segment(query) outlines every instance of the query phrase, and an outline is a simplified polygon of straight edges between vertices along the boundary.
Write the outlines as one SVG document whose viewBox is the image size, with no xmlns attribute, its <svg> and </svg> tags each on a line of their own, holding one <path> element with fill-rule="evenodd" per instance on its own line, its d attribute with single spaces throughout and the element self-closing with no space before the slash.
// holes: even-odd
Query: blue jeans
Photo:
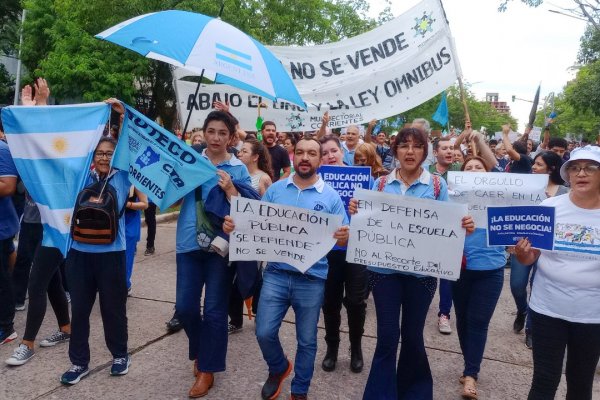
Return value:
<svg viewBox="0 0 600 400">
<path fill-rule="evenodd" d="M 325 281 L 299 273 L 277 270 L 267 267 L 263 275 L 263 281 L 256 319 L 256 336 L 264 358 L 269 368 L 269 373 L 281 373 L 287 369 L 288 362 L 283 350 L 279 337 L 279 330 L 284 317 L 290 306 L 294 309 L 296 324 L 296 333 L 298 345 L 294 365 L 295 375 L 291 383 L 291 393 L 307 393 L 312 379 L 317 349 L 317 327 L 324 296 Z"/>
<path fill-rule="evenodd" d="M 439 318 L 442 314 L 450 318 L 450 314 L 452 306 L 452 281 L 443 279 L 439 279 L 439 309 L 438 316 Z"/>
<path fill-rule="evenodd" d="M 204 372 L 219 372 L 225 370 L 228 339 L 227 324 L 227 316 L 229 292 L 229 287 L 231 280 L 231 272 L 226 260 L 217 254 L 199 250 L 190 252 L 176 254 L 177 273 L 176 294 L 176 312 L 183 325 L 189 341 L 189 360 L 198 360 L 198 370 Z M 202 316 L 200 310 L 203 288 L 205 297 Z"/>
<path fill-rule="evenodd" d="M 503 267 L 498 269 L 481 271 L 473 270 L 461 270 L 460 278 L 453 285 L 453 295 L 455 310 L 457 331 L 464 360 L 463 376 L 470 376 L 477 379 L 484 352 L 489 324 L 501 293 L 504 279 Z"/>
<path fill-rule="evenodd" d="M 513 253 L 510 257 L 511 263 L 510 285 L 512 294 L 519 314 L 527 313 L 525 329 L 529 332 L 531 327 L 531 320 L 528 311 L 528 301 L 527 286 L 529 282 L 530 288 L 532 287 L 535 274 L 535 268 L 536 264 L 534 264 L 527 266 L 520 263 Z"/>
<path fill-rule="evenodd" d="M 375 283 L 372 290 L 377 315 L 377 342 L 371 368 L 363 397 L 366 400 L 416 399 L 425 400 L 433 398 L 433 381 L 424 344 L 423 333 L 427 313 L 436 289 L 437 280 L 433 278 L 423 278 L 402 274 L 393 274 L 387 275 L 371 273 L 372 279 Z M 401 337 L 402 341 L 400 355 L 396 364 L 398 345 Z M 400 321 L 400 310 L 402 310 L 402 320 Z"/>
</svg>

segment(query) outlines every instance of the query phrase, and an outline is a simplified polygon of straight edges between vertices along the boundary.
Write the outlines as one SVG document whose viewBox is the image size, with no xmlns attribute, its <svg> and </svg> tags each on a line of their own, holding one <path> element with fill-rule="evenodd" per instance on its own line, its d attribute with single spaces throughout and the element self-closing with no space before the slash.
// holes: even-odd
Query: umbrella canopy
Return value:
<svg viewBox="0 0 600 400">
<path fill-rule="evenodd" d="M 294 84 L 279 60 L 267 49 L 257 41 L 236 28 L 220 20 L 196 13 L 176 10 L 170 10 L 138 16 L 123 22 L 100 33 L 94 37 L 109 41 L 134 51 L 146 57 L 166 62 L 173 65 L 185 68 L 199 74 L 208 73 L 215 76 L 215 82 L 227 84 L 265 97 L 274 101 L 284 100 L 305 108 L 305 105 Z"/>
</svg>

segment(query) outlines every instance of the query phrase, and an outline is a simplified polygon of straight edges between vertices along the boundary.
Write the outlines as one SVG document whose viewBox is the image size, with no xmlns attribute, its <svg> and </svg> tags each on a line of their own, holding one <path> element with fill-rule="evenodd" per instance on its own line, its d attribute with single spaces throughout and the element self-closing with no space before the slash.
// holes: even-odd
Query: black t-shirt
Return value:
<svg viewBox="0 0 600 400">
<path fill-rule="evenodd" d="M 268 148 L 270 154 L 271 160 L 271 164 L 273 169 L 274 175 L 273 182 L 278 180 L 282 173 L 281 171 L 283 168 L 290 167 L 290 161 L 288 153 L 286 149 L 279 145 L 275 145 L 275 146 Z"/>
<path fill-rule="evenodd" d="M 520 154 L 520 159 L 517 161 L 513 160 L 509 163 L 507 167 L 508 171 L 506 172 L 517 173 L 532 173 L 532 169 L 533 161 L 530 157 L 525 154 L 518 153 Z"/>
</svg>

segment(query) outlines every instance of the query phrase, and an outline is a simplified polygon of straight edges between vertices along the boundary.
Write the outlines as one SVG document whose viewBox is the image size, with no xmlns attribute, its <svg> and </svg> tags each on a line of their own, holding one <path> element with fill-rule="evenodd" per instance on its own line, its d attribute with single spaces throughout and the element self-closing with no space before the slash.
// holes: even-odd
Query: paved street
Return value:
<svg viewBox="0 0 600 400">
<path fill-rule="evenodd" d="M 187 341 L 184 331 L 170 336 L 166 334 L 165 323 L 172 315 L 175 296 L 175 222 L 159 224 L 157 236 L 157 253 L 149 258 L 143 255 L 145 241 L 140 241 L 133 279 L 133 295 L 128 302 L 129 332 L 129 345 L 133 363 L 127 376 L 110 378 L 109 373 L 112 358 L 104 343 L 99 309 L 97 303 L 92 314 L 90 343 L 92 351 L 91 374 L 76 385 L 68 388 L 59 384 L 59 377 L 70 365 L 66 344 L 47 349 L 36 348 L 36 356 L 27 364 L 17 368 L 0 365 L 0 399 L 119 399 L 186 399 L 188 390 L 193 383 L 192 364 L 187 358 Z M 514 306 L 508 284 L 508 270 L 506 270 L 504 290 L 492 321 L 486 351 L 479 382 L 480 399 L 526 399 L 532 374 L 531 352 L 524 345 L 524 334 L 517 335 L 512 332 Z M 254 335 L 254 322 L 246 319 L 243 331 L 230 337 L 226 372 L 216 374 L 215 385 L 206 399 L 259 399 L 261 387 L 268 373 Z M 337 370 L 330 373 L 323 372 L 319 367 L 325 351 L 323 328 L 319 330 L 319 347 L 314 376 L 309 394 L 311 399 L 360 399 L 367 377 L 376 341 L 376 328 L 374 306 L 370 298 L 364 339 L 365 371 L 358 375 L 349 371 L 349 345 L 347 333 L 343 335 Z M 434 397 L 439 400 L 460 399 L 460 385 L 457 380 L 462 371 L 462 360 L 456 333 L 444 337 L 437 332 L 436 320 L 438 296 L 432 304 L 426 327 L 426 344 L 434 378 Z M 291 360 L 295 352 L 295 328 L 293 314 L 289 313 L 282 327 L 280 335 Z M 56 322 L 50 306 L 37 340 L 42 339 L 56 329 Z M 20 337 L 24 330 L 26 312 L 17 312 L 15 327 Z M 16 343 L 0 346 L 0 361 L 11 356 Z M 600 375 L 596 375 L 594 398 L 600 400 Z M 289 378 L 279 399 L 289 398 Z M 557 399 L 565 397 L 564 375 Z"/>
</svg>

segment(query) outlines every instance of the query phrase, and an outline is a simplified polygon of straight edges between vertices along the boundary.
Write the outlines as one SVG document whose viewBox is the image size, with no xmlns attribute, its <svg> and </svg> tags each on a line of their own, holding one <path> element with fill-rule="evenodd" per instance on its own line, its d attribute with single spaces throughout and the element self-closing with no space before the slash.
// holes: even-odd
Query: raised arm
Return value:
<svg viewBox="0 0 600 400">
<path fill-rule="evenodd" d="M 469 140 L 476 144 L 475 145 L 477 148 L 479 156 L 485 161 L 487 169 L 490 170 L 497 164 L 497 160 L 492 151 L 485 141 L 484 136 L 480 132 L 474 131 L 471 136 Z"/>
<path fill-rule="evenodd" d="M 502 127 L 502 137 L 503 143 L 507 152 L 507 153 L 511 159 L 512 160 L 519 161 L 521 157 L 521 155 L 516 151 L 514 149 L 508 135 L 509 135 L 510 129 L 510 124 L 504 124 Z"/>
<path fill-rule="evenodd" d="M 377 124 L 378 121 L 376 119 L 372 119 L 368 124 L 367 129 L 365 133 L 364 142 L 367 143 L 372 143 L 372 133 L 374 128 Z"/>
<path fill-rule="evenodd" d="M 327 128 L 328 123 L 330 119 L 328 112 L 329 111 L 326 111 L 323 116 L 321 125 L 318 131 L 317 132 L 317 137 L 316 135 L 317 140 L 324 136 L 325 136 Z"/>
</svg>

